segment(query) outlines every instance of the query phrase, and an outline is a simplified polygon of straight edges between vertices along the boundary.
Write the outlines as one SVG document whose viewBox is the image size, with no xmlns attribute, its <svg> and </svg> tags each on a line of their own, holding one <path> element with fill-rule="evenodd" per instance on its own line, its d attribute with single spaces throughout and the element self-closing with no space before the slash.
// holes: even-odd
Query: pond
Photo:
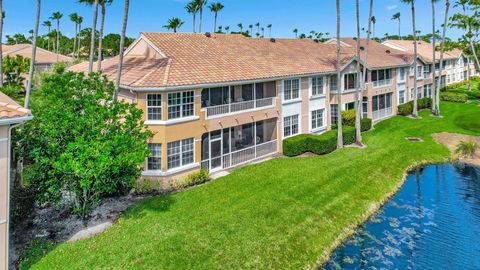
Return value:
<svg viewBox="0 0 480 270">
<path fill-rule="evenodd" d="M 324 265 L 322 269 L 480 269 L 480 167 L 462 164 L 442 164 L 429 166 L 410 172 L 404 185 L 398 193 L 388 202 L 383 206 L 381 210 L 366 223 L 357 229 L 357 233 L 345 241 L 344 245 L 338 248 L 332 255 L 331 259 Z"/>
</svg>

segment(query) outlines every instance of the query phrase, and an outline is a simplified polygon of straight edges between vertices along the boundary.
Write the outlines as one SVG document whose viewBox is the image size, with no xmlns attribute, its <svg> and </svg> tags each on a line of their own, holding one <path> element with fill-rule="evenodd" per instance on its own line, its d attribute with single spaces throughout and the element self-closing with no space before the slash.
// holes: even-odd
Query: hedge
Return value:
<svg viewBox="0 0 480 270">
<path fill-rule="evenodd" d="M 440 94 L 440 98 L 443 102 L 444 101 L 454 102 L 465 103 L 468 101 L 468 96 L 467 94 L 459 93 L 448 92 Z"/>
<path fill-rule="evenodd" d="M 466 80 L 456 83 L 445 86 L 440 89 L 441 92 L 447 91 L 449 90 L 456 89 L 468 84 L 469 81 L 467 80 Z M 474 81 L 474 79 L 470 79 L 473 81 Z"/>
<path fill-rule="evenodd" d="M 409 102 L 402 104 L 398 106 L 398 114 L 400 115 L 407 116 L 412 114 L 413 112 L 413 101 L 409 101 Z M 424 109 L 431 108 L 432 104 L 432 99 L 430 98 L 422 98 L 417 100 L 417 109 L 419 110 Z"/>
<path fill-rule="evenodd" d="M 480 76 L 470 76 L 470 80 L 473 81 L 480 81 Z"/>
<path fill-rule="evenodd" d="M 285 139 L 283 142 L 283 154 L 290 157 L 297 156 L 304 153 L 309 152 L 319 155 L 327 154 L 334 151 L 337 147 L 337 130 L 332 130 L 319 135 L 306 134 L 302 134 L 289 138 Z M 351 144 L 355 142 L 355 128 L 348 126 L 343 126 L 343 139 L 345 145 Z"/>
<path fill-rule="evenodd" d="M 341 112 L 342 118 L 342 124 L 346 126 L 355 127 L 355 121 L 356 115 L 355 110 L 351 109 L 353 110 L 349 110 L 343 111 Z M 368 118 L 362 118 L 361 121 L 361 132 L 369 131 L 372 127 L 372 120 Z"/>
<path fill-rule="evenodd" d="M 361 121 L 361 132 L 365 132 L 371 130 L 372 126 L 372 119 L 368 118 L 362 118 Z"/>
</svg>

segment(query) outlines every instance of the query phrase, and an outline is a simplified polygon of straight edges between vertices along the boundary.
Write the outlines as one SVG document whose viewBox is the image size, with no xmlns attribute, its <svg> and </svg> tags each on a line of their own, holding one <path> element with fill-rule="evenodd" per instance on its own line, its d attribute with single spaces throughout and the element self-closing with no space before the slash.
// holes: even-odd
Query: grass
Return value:
<svg viewBox="0 0 480 270">
<path fill-rule="evenodd" d="M 74 243 L 65 243 L 58 246 L 32 267 L 35 269 L 135 268 L 176 269 L 275 268 L 289 269 L 314 268 L 320 264 L 325 254 L 333 249 L 339 235 L 345 234 L 346 229 L 364 223 L 369 213 L 401 185 L 406 170 L 413 164 L 424 162 L 444 162 L 450 155 L 448 149 L 432 140 L 431 134 L 444 131 L 476 135 L 480 135 L 480 126 L 464 124 L 480 120 L 480 109 L 474 101 L 469 104 L 442 103 L 443 118 L 433 118 L 428 111 L 421 111 L 422 119 L 418 120 L 402 117 L 395 117 L 377 124 L 373 131 L 364 134 L 365 149 L 348 148 L 323 156 L 299 158 L 281 158 L 235 170 L 232 174 L 205 185 L 175 194 L 155 197 L 136 204 L 108 231 L 96 237 Z M 418 137 L 424 139 L 423 143 L 407 141 L 405 137 Z"/>
<path fill-rule="evenodd" d="M 472 81 L 471 84 L 471 91 L 468 91 L 468 84 L 462 86 L 455 89 L 448 90 L 448 92 L 458 93 L 462 93 L 467 94 L 469 99 L 472 100 L 480 100 L 480 81 Z"/>
</svg>

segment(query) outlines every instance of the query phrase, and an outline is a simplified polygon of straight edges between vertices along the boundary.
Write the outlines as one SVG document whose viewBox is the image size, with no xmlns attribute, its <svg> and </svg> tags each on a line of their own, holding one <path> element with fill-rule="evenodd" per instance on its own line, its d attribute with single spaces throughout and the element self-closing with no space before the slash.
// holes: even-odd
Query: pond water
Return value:
<svg viewBox="0 0 480 270">
<path fill-rule="evenodd" d="M 322 269 L 480 269 L 480 167 L 461 164 L 442 164 L 428 166 L 410 173 L 402 189 L 374 216 L 365 224 L 357 229 L 357 233 L 351 237 L 333 253 L 330 261 L 324 265 Z"/>
</svg>

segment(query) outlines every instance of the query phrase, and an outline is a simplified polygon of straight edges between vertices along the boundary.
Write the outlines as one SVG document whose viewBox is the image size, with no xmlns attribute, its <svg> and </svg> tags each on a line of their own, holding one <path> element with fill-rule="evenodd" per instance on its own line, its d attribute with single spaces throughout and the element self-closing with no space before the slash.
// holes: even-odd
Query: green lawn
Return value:
<svg viewBox="0 0 480 270">
<path fill-rule="evenodd" d="M 480 135 L 480 127 L 476 125 L 457 124 L 458 120 L 468 123 L 479 122 L 480 110 L 476 102 L 467 104 L 442 103 L 443 118 L 432 118 L 426 110 L 421 112 L 422 120 L 415 120 L 403 117 L 394 117 L 375 126 L 375 130 L 364 134 L 365 149 L 348 148 L 323 156 L 303 158 L 281 158 L 235 170 L 232 174 L 203 186 L 174 194 L 148 199 L 134 206 L 107 232 L 91 239 L 78 242 L 61 244 L 32 267 L 38 269 L 129 268 L 184 269 L 268 268 L 297 269 L 317 266 L 323 253 L 331 248 L 334 241 L 346 228 L 363 222 L 369 209 L 383 200 L 400 185 L 406 169 L 413 164 L 422 161 L 441 162 L 450 156 L 448 150 L 432 140 L 430 134 L 443 131 Z M 408 136 L 422 137 L 426 142 L 417 143 L 404 140 Z"/>
<path fill-rule="evenodd" d="M 468 91 L 468 84 L 462 86 L 458 88 L 450 90 L 448 90 L 448 92 L 463 93 L 467 94 L 470 100 L 479 100 L 480 98 L 480 88 L 479 90 L 480 82 L 478 81 L 472 81 L 471 86 L 471 91 Z"/>
</svg>

